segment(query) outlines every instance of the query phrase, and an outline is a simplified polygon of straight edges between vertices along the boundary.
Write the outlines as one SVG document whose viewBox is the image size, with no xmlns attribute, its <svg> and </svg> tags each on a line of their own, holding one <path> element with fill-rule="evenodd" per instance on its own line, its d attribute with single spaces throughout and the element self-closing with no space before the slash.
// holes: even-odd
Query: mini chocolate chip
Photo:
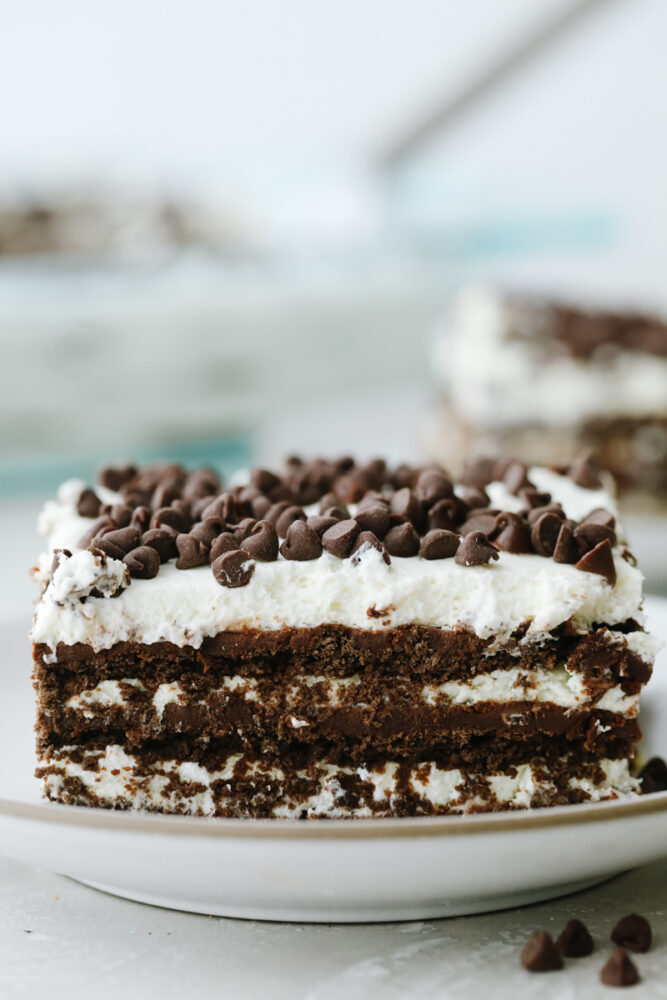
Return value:
<svg viewBox="0 0 667 1000">
<path fill-rule="evenodd" d="M 412 490 L 407 487 L 403 487 L 393 494 L 390 500 L 390 511 L 395 514 L 400 516 L 411 523 L 418 529 L 423 526 L 424 520 L 424 512 L 421 504 Z M 443 503 L 448 501 L 443 499 Z"/>
<path fill-rule="evenodd" d="M 335 519 L 336 520 L 343 520 L 350 519 L 350 513 L 344 505 L 336 505 L 326 508 L 322 515 L 322 516 Z"/>
<path fill-rule="evenodd" d="M 150 505 L 153 509 L 157 509 L 170 506 L 173 502 L 181 497 L 181 490 L 180 485 L 170 480 L 165 482 L 158 483 L 151 497 L 151 501 Z"/>
<path fill-rule="evenodd" d="M 640 772 L 639 776 L 642 786 L 642 794 L 652 794 L 663 791 L 667 791 L 667 763 L 662 757 L 653 757 L 647 763 Z"/>
<path fill-rule="evenodd" d="M 547 492 L 541 492 L 533 487 L 527 487 L 519 490 L 519 496 L 524 502 L 527 508 L 532 508 L 541 507 L 549 504 L 551 500 L 551 494 Z"/>
<path fill-rule="evenodd" d="M 261 495 L 252 499 L 251 506 L 253 516 L 258 519 L 263 519 L 272 506 L 272 501 L 266 495 Z"/>
<path fill-rule="evenodd" d="M 390 526 L 390 516 L 389 509 L 385 506 L 379 504 L 375 504 L 358 510 L 354 518 L 359 525 L 362 531 L 371 531 L 380 539 L 384 538 Z"/>
<path fill-rule="evenodd" d="M 128 568 L 131 577 L 143 579 L 151 579 L 155 577 L 159 571 L 161 559 L 158 553 L 153 547 L 141 545 L 124 554 L 123 561 Z"/>
<path fill-rule="evenodd" d="M 85 534 L 79 540 L 77 544 L 80 549 L 86 549 L 97 535 L 106 529 L 112 529 L 118 527 L 108 514 L 105 514 L 96 519 Z"/>
<path fill-rule="evenodd" d="M 501 551 L 518 554 L 531 552 L 530 532 L 526 523 L 520 515 L 510 512 L 502 512 L 496 517 L 494 537 L 494 546 Z"/>
<path fill-rule="evenodd" d="M 530 539 L 535 552 L 544 557 L 550 557 L 554 552 L 556 544 L 561 528 L 563 522 L 554 512 L 546 512 L 540 516 L 530 528 Z"/>
<path fill-rule="evenodd" d="M 254 518 L 243 518 L 238 524 L 232 525 L 228 525 L 228 528 L 231 529 L 234 535 L 240 543 L 244 539 L 250 535 L 257 522 Z"/>
<path fill-rule="evenodd" d="M 227 531 L 220 534 L 212 543 L 209 555 L 209 560 L 211 564 L 224 554 L 231 551 L 235 551 L 239 549 L 239 541 L 233 533 Z"/>
<path fill-rule="evenodd" d="M 557 940 L 556 945 L 563 956 L 571 958 L 584 957 L 590 955 L 594 949 L 593 939 L 583 922 L 576 918 L 568 921 Z"/>
<path fill-rule="evenodd" d="M 600 489 L 603 485 L 601 481 L 597 464 L 589 450 L 576 457 L 567 469 L 567 476 L 580 486 L 587 489 Z"/>
<path fill-rule="evenodd" d="M 198 538 L 190 534 L 182 533 L 177 536 L 176 541 L 176 545 L 178 552 L 178 558 L 176 562 L 176 568 L 180 570 L 186 570 L 204 565 L 208 562 L 209 552 L 209 547 Z"/>
<path fill-rule="evenodd" d="M 164 529 L 150 529 L 143 533 L 141 539 L 141 545 L 153 548 L 159 555 L 161 562 L 165 562 L 176 556 L 177 552 L 176 548 L 175 537 L 168 531 Z"/>
<path fill-rule="evenodd" d="M 281 481 L 278 476 L 266 469 L 257 467 L 250 470 L 250 483 L 257 488 L 263 493 L 267 494 L 276 487 L 280 485 Z"/>
<path fill-rule="evenodd" d="M 388 553 L 392 556 L 405 558 L 415 556 L 419 551 L 420 545 L 419 538 L 413 526 L 408 521 L 399 525 L 392 527 L 387 533 L 384 539 L 384 543 Z"/>
<path fill-rule="evenodd" d="M 494 470 L 495 460 L 483 457 L 479 457 L 465 462 L 460 482 L 464 485 L 479 488 L 485 487 L 494 480 Z"/>
<path fill-rule="evenodd" d="M 427 517 L 428 530 L 440 529 L 454 531 L 457 527 L 464 519 L 468 510 L 467 504 L 458 497 L 450 497 L 439 501 L 430 508 Z"/>
<path fill-rule="evenodd" d="M 575 565 L 576 569 L 603 576 L 612 587 L 616 584 L 616 573 L 611 546 L 608 540 L 601 542 L 593 549 L 584 555 Z"/>
<path fill-rule="evenodd" d="M 430 560 L 446 559 L 455 556 L 460 544 L 461 540 L 460 536 L 450 530 L 444 529 L 431 529 L 424 537 L 421 542 L 420 551 L 420 556 L 425 559 Z"/>
<path fill-rule="evenodd" d="M 319 505 L 319 513 L 324 514 L 327 508 L 337 506 L 341 503 L 337 495 L 333 491 L 329 491 L 320 498 Z"/>
<path fill-rule="evenodd" d="M 237 549 L 232 551 L 227 551 L 214 560 L 211 567 L 214 577 L 219 584 L 231 588 L 245 587 L 250 581 L 255 571 L 255 565 L 251 557 L 245 551 Z"/>
<path fill-rule="evenodd" d="M 473 531 L 464 537 L 454 557 L 457 564 L 468 567 L 481 566 L 499 558 L 497 550 L 493 547 L 484 533 L 480 531 Z"/>
<path fill-rule="evenodd" d="M 275 526 L 279 536 L 285 538 L 291 525 L 298 520 L 305 521 L 306 517 L 305 513 L 300 506 L 290 505 L 283 510 L 275 521 Z M 267 516 L 267 521 L 272 519 Z"/>
<path fill-rule="evenodd" d="M 471 511 L 469 515 L 459 529 L 460 533 L 464 535 L 468 534 L 474 531 L 479 531 L 490 537 L 496 531 L 498 515 L 503 512 L 493 509 L 485 508 Z"/>
<path fill-rule="evenodd" d="M 255 524 L 250 534 L 241 541 L 241 548 L 250 554 L 254 559 L 265 562 L 275 561 L 278 557 L 279 549 L 279 541 L 277 531 L 271 522 L 264 520 Z"/>
<path fill-rule="evenodd" d="M 583 541 L 585 550 L 595 547 L 600 541 L 608 540 L 613 547 L 616 543 L 616 535 L 613 529 L 604 525 L 585 521 L 574 529 L 574 534 L 577 539 Z"/>
<path fill-rule="evenodd" d="M 136 508 L 133 508 L 127 504 L 123 503 L 111 506 L 110 511 L 110 515 L 117 524 L 119 528 L 124 528 L 131 524 L 131 521 L 133 513 Z"/>
<path fill-rule="evenodd" d="M 521 964 L 530 972 L 543 972 L 556 971 L 563 968 L 563 961 L 551 937 L 546 931 L 536 930 L 530 936 L 521 953 Z"/>
<path fill-rule="evenodd" d="M 140 544 L 141 533 L 138 529 L 127 526 L 119 529 L 103 529 L 101 536 L 106 542 L 111 543 L 125 553 L 136 547 Z"/>
<path fill-rule="evenodd" d="M 581 551 L 574 536 L 573 528 L 566 522 L 562 522 L 553 553 L 553 560 L 558 563 L 575 564 L 580 557 Z"/>
<path fill-rule="evenodd" d="M 132 511 L 129 525 L 143 532 L 148 530 L 151 514 L 150 507 L 141 505 L 133 509 Z"/>
<path fill-rule="evenodd" d="M 515 495 L 519 495 L 522 490 L 534 488 L 534 484 L 528 479 L 527 472 L 527 467 L 522 463 L 514 460 L 507 468 L 504 473 L 503 480 L 504 484 L 509 492 Z"/>
<path fill-rule="evenodd" d="M 281 500 L 272 504 L 270 508 L 265 513 L 263 519 L 268 520 L 275 526 L 281 514 L 292 505 L 287 500 Z"/>
<path fill-rule="evenodd" d="M 312 515 L 307 518 L 306 523 L 315 530 L 321 539 L 324 533 L 324 532 L 334 525 L 339 521 L 338 517 L 319 515 Z"/>
<path fill-rule="evenodd" d="M 191 500 L 195 500 L 204 497 L 208 497 L 219 494 L 222 485 L 219 477 L 214 470 L 206 468 L 202 468 L 194 470 L 188 474 L 184 485 L 182 491 L 184 497 Z"/>
<path fill-rule="evenodd" d="M 472 509 L 479 508 L 485 508 L 490 506 L 490 498 L 484 489 L 467 488 L 461 491 L 461 496 L 468 508 Z"/>
<path fill-rule="evenodd" d="M 613 530 L 616 525 L 616 519 L 613 513 L 603 508 L 596 508 L 587 515 L 584 519 L 585 523 L 601 524 Z"/>
<path fill-rule="evenodd" d="M 102 468 L 99 472 L 98 479 L 101 485 L 115 492 L 119 491 L 121 487 L 134 477 L 137 471 L 136 466 L 129 464 L 120 464 L 118 465 L 110 465 Z"/>
<path fill-rule="evenodd" d="M 450 480 L 442 473 L 436 470 L 429 470 L 427 469 L 418 476 L 415 486 L 415 494 L 418 500 L 427 507 L 429 507 L 439 500 L 447 498 L 453 495 L 453 486 Z"/>
<path fill-rule="evenodd" d="M 152 528 L 159 528 L 166 525 L 173 528 L 180 533 L 188 532 L 189 526 L 188 520 L 183 513 L 172 507 L 164 507 L 159 509 L 153 514 L 150 524 Z"/>
<path fill-rule="evenodd" d="M 280 553 L 286 560 L 307 561 L 318 559 L 322 551 L 322 544 L 316 532 L 302 520 L 296 520 L 289 526 L 285 539 L 280 547 Z"/>
<path fill-rule="evenodd" d="M 338 522 L 326 530 L 322 537 L 322 544 L 324 549 L 331 554 L 339 558 L 344 559 L 349 555 L 356 540 L 360 532 L 359 526 L 355 520 L 351 519 L 347 519 Z"/>
<path fill-rule="evenodd" d="M 121 490 L 124 504 L 132 508 L 143 505 L 148 506 L 150 503 L 150 495 L 143 490 L 123 487 Z"/>
<path fill-rule="evenodd" d="M 381 553 L 384 562 L 388 565 L 392 562 L 384 545 L 372 531 L 361 531 L 354 544 L 351 553 L 352 561 L 354 565 L 358 565 L 364 552 L 371 548 Z"/>
<path fill-rule="evenodd" d="M 550 503 L 543 506 L 530 509 L 526 514 L 527 522 L 531 528 L 544 513 L 552 513 L 557 515 L 563 520 L 565 520 L 565 514 L 560 503 Z"/>
<path fill-rule="evenodd" d="M 617 987 L 624 987 L 634 985 L 640 981 L 640 975 L 633 961 L 623 948 L 619 947 L 612 952 L 610 957 L 600 972 L 600 979 L 606 985 Z"/>
<path fill-rule="evenodd" d="M 193 537 L 200 541 L 209 549 L 215 539 L 226 527 L 224 522 L 218 518 L 206 518 L 193 526 L 189 533 Z"/>
<path fill-rule="evenodd" d="M 652 934 L 651 927 L 647 919 L 639 914 L 631 913 L 619 920 L 611 932 L 611 939 L 614 944 L 634 952 L 644 953 L 649 951 L 652 941 Z"/>
<path fill-rule="evenodd" d="M 364 495 L 357 507 L 357 512 L 376 506 L 381 506 L 388 507 L 389 499 L 377 490 L 368 490 Z"/>
<path fill-rule="evenodd" d="M 77 512 L 81 517 L 96 518 L 99 514 L 101 502 L 99 498 L 91 488 L 85 488 L 80 492 L 76 506 Z"/>
<path fill-rule="evenodd" d="M 403 463 L 397 467 L 393 474 L 392 481 L 394 487 L 397 491 L 406 487 L 412 489 L 420 472 L 423 471 L 419 467 Z"/>
</svg>

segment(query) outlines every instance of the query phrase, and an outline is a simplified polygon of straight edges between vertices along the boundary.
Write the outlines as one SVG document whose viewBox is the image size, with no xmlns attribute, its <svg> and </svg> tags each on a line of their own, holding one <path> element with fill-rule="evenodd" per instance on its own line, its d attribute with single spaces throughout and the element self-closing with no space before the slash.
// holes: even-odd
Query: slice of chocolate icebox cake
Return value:
<svg viewBox="0 0 667 1000">
<path fill-rule="evenodd" d="M 32 630 L 37 716 L 38 773 L 47 798 L 70 804 L 215 816 L 298 818 L 427 815 L 529 808 L 636 796 L 641 790 L 631 766 L 639 736 L 638 698 L 660 644 L 642 626 L 642 577 L 625 545 L 613 500 L 591 469 L 576 467 L 576 475 L 504 461 L 473 461 L 456 486 L 441 468 L 291 458 L 280 473 L 258 468 L 226 488 L 211 470 L 167 465 L 105 468 L 94 488 L 70 480 L 42 512 L 40 528 L 49 541 L 34 573 L 42 588 Z"/>
</svg>

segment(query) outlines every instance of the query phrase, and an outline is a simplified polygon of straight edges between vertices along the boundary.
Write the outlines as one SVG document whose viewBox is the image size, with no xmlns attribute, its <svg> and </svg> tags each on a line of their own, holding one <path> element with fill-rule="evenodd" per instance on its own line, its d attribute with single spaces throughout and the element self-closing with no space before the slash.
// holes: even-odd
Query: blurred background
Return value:
<svg viewBox="0 0 667 1000">
<path fill-rule="evenodd" d="M 253 460 L 270 462 L 293 450 L 381 452 L 399 460 L 420 453 L 422 420 L 436 392 L 428 356 L 435 323 L 462 282 L 485 280 L 645 308 L 667 308 L 664 274 L 667 147 L 663 108 L 667 84 L 667 4 L 662 0 L 389 0 L 284 0 L 171 0 L 61 1 L 24 0 L 3 8 L 0 80 L 0 505 L 9 536 L 31 536 L 33 512 L 61 479 L 74 474 L 90 480 L 93 469 L 107 459 L 164 457 L 228 468 Z M 23 574 L 25 551 L 10 538 L 10 554 Z"/>
</svg>

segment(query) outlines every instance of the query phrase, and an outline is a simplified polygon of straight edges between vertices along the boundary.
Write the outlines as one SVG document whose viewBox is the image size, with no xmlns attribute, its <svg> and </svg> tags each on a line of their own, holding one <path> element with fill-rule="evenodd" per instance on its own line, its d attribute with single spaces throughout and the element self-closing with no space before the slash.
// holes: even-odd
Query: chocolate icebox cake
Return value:
<svg viewBox="0 0 667 1000">
<path fill-rule="evenodd" d="M 71 480 L 44 509 L 39 527 L 49 542 L 33 573 L 43 588 L 32 627 L 37 714 L 37 774 L 49 799 L 71 804 L 225 817 L 330 818 L 429 815 L 519 809 L 637 796 L 641 788 L 630 767 L 640 734 L 637 703 L 659 643 L 642 629 L 642 576 L 625 545 L 613 500 L 587 461 L 557 469 L 487 459 L 470 462 L 456 485 L 442 468 L 290 458 L 280 473 L 256 467 L 226 487 L 210 469 L 188 471 L 173 465 L 105 468 L 94 488 Z"/>
</svg>

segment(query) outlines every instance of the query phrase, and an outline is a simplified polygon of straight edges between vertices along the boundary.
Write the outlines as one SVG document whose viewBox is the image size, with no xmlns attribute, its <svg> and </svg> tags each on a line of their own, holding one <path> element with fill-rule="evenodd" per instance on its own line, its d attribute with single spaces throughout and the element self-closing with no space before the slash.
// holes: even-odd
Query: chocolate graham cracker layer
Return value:
<svg viewBox="0 0 667 1000">
<path fill-rule="evenodd" d="M 562 469 L 529 470 L 515 460 L 467 463 L 458 486 L 440 466 L 417 467 L 291 458 L 282 472 L 252 469 L 243 484 L 226 489 L 212 470 L 186 471 L 177 466 L 106 468 L 97 485 L 67 483 L 41 518 L 50 543 L 35 573 L 43 589 L 33 628 L 39 774 L 47 797 L 73 804 L 225 816 L 296 818 L 413 815 L 535 807 L 639 794 L 629 768 L 640 733 L 637 718 L 639 692 L 650 676 L 656 644 L 641 628 L 641 581 L 596 468 L 585 458 Z"/>
</svg>

